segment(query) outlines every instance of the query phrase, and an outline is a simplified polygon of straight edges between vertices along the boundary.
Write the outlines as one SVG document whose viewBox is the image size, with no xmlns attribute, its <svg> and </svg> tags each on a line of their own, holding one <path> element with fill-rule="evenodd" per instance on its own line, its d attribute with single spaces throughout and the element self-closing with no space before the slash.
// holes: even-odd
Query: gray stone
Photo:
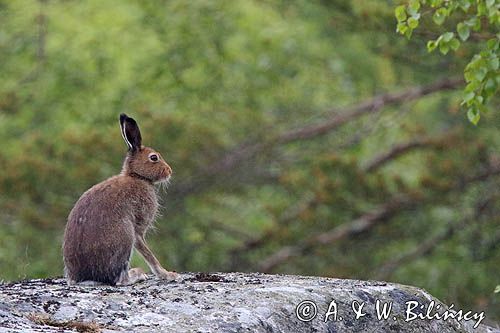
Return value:
<svg viewBox="0 0 500 333">
<path fill-rule="evenodd" d="M 164 282 L 151 276 L 149 280 L 132 286 L 122 287 L 98 286 L 68 286 L 63 279 L 32 280 L 0 284 L 0 332 L 217 332 L 428 332 L 444 333 L 451 332 L 500 332 L 500 330 L 481 324 L 473 328 L 480 317 L 473 319 L 467 318 L 477 313 L 471 312 L 464 318 L 458 316 L 460 310 L 464 314 L 471 309 L 450 309 L 425 291 L 414 287 L 375 281 L 361 281 L 314 277 L 232 273 L 186 273 L 180 275 L 176 282 Z M 383 305 L 392 306 L 388 319 L 380 319 L 377 312 L 377 303 L 380 310 Z M 362 315 L 357 318 L 353 306 L 361 309 Z M 446 319 L 441 317 L 447 313 L 455 317 Z M 332 313 L 335 307 L 338 311 L 327 316 L 329 308 Z M 410 320 L 415 316 L 427 318 Z M 417 307 L 410 309 L 411 305 L 419 303 Z M 428 311 L 432 303 L 435 307 Z"/>
</svg>

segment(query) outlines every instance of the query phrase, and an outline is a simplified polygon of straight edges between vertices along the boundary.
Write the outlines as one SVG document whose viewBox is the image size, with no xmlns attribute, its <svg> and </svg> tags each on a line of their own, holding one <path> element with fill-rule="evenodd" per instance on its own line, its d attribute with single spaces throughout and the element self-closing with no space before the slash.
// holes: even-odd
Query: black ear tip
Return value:
<svg viewBox="0 0 500 333">
<path fill-rule="evenodd" d="M 128 117 L 125 113 L 121 113 L 119 117 L 120 121 L 120 123 L 123 123 Z"/>
<path fill-rule="evenodd" d="M 121 113 L 120 116 L 120 123 L 123 124 L 125 122 L 129 122 L 127 123 L 135 125 L 137 124 L 135 120 L 133 118 L 129 117 L 124 113 Z"/>
</svg>

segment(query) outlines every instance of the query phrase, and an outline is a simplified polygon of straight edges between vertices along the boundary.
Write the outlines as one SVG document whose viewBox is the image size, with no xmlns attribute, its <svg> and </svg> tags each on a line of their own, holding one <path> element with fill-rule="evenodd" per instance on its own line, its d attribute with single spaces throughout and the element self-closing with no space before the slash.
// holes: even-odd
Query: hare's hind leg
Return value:
<svg viewBox="0 0 500 333">
<path fill-rule="evenodd" d="M 146 274 L 141 268 L 137 267 L 138 268 L 133 268 L 129 270 L 128 274 L 130 278 L 134 281 L 133 283 L 147 280 L 147 276 Z"/>
<path fill-rule="evenodd" d="M 116 284 L 118 286 L 122 286 L 129 285 L 146 280 L 147 276 L 144 271 L 140 268 L 133 268 L 129 270 L 124 270 L 120 276 L 120 277 Z"/>
</svg>

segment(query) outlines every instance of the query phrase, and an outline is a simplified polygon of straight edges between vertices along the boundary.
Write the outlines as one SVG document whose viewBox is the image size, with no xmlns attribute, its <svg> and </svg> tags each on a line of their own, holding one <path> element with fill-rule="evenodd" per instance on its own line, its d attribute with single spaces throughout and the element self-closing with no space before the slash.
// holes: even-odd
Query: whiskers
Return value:
<svg viewBox="0 0 500 333">
<path fill-rule="evenodd" d="M 163 180 L 158 183 L 159 185 L 160 191 L 166 194 L 172 178 L 171 176 Z"/>
</svg>

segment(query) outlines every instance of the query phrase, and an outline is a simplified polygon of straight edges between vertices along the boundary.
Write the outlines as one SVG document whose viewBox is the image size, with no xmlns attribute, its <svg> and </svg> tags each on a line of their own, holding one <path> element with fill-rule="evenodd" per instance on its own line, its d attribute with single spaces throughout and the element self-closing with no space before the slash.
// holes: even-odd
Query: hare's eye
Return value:
<svg viewBox="0 0 500 333">
<path fill-rule="evenodd" d="M 157 162 L 159 159 L 158 155 L 153 153 L 152 152 L 149 156 L 149 159 L 153 162 Z"/>
</svg>

